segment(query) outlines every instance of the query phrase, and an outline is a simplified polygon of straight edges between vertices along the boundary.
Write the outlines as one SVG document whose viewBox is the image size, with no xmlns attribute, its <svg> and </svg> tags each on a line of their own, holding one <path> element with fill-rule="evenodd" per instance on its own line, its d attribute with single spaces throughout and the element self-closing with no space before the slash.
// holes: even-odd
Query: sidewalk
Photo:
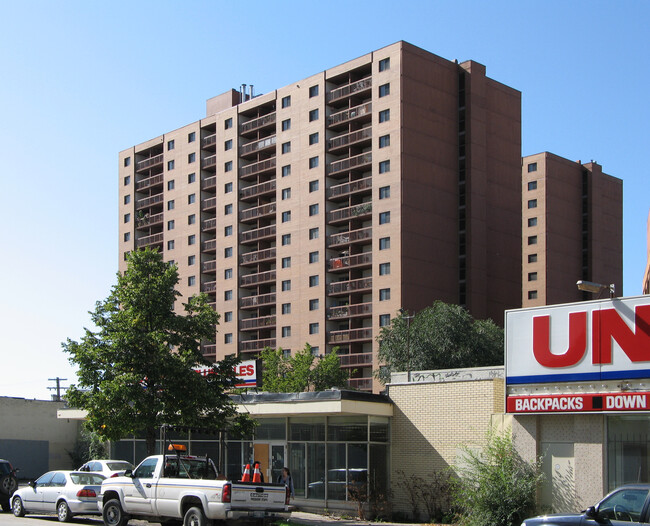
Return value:
<svg viewBox="0 0 650 526">
<path fill-rule="evenodd" d="M 345 519 L 335 516 L 328 516 L 298 511 L 293 511 L 288 522 L 299 525 L 310 526 L 369 526 L 373 525 L 388 526 L 424 526 L 421 524 L 393 523 L 381 521 L 364 521 L 357 519 Z"/>
</svg>

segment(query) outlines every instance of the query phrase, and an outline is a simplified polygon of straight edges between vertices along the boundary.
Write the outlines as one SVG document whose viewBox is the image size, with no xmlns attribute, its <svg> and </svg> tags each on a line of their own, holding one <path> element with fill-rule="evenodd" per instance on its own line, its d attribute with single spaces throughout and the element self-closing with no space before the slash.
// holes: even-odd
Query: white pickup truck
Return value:
<svg viewBox="0 0 650 526">
<path fill-rule="evenodd" d="M 128 470 L 124 476 L 109 478 L 102 482 L 99 504 L 105 526 L 125 526 L 130 518 L 148 520 L 165 524 L 182 524 L 186 526 L 206 526 L 209 521 L 254 521 L 261 526 L 267 521 L 289 518 L 289 491 L 284 484 L 278 484 L 217 480 L 217 473 L 213 463 L 209 459 L 177 454 L 151 456 L 142 461 L 131 474 Z"/>
</svg>

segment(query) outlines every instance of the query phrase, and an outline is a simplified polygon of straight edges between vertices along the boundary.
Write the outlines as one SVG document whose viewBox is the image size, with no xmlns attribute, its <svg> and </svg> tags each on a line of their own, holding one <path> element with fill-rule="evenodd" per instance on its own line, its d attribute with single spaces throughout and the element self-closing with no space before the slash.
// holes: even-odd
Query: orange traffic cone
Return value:
<svg viewBox="0 0 650 526">
<path fill-rule="evenodd" d="M 250 480 L 250 464 L 247 464 L 244 470 L 241 481 L 244 482 L 249 482 Z"/>
<path fill-rule="evenodd" d="M 261 483 L 261 477 L 260 466 L 259 464 L 255 464 L 255 468 L 252 481 L 254 483 Z"/>
</svg>

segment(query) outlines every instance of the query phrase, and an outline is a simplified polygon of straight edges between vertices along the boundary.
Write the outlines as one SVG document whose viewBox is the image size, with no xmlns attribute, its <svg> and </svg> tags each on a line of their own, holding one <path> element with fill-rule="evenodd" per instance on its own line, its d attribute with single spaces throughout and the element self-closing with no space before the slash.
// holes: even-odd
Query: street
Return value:
<svg viewBox="0 0 650 526">
<path fill-rule="evenodd" d="M 60 524 L 55 514 L 49 515 L 42 515 L 36 514 L 30 515 L 20 518 L 16 517 L 11 513 L 0 512 L 0 526 L 56 526 Z M 70 524 L 74 525 L 97 526 L 103 526 L 103 522 L 100 516 L 75 516 Z M 130 520 L 128 526 L 143 526 L 155 523 L 150 523 L 140 520 Z"/>
</svg>

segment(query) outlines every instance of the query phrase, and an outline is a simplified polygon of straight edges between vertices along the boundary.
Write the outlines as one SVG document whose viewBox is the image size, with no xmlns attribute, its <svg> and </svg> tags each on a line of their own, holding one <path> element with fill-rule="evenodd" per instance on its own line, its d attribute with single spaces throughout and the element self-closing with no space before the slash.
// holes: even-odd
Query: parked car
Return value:
<svg viewBox="0 0 650 526">
<path fill-rule="evenodd" d="M 13 514 L 17 517 L 21 517 L 28 513 L 56 513 L 59 521 L 64 522 L 70 521 L 75 514 L 99 514 L 98 502 L 102 481 L 107 477 L 96 473 L 65 471 L 52 471 L 43 475 L 35 481 L 30 482 L 28 486 L 15 491 L 11 499 Z"/>
<path fill-rule="evenodd" d="M 3 511 L 10 511 L 10 498 L 13 492 L 17 489 L 18 485 L 16 474 L 17 470 L 13 468 L 10 462 L 6 460 L 0 459 L 0 506 Z"/>
<path fill-rule="evenodd" d="M 134 466 L 129 462 L 121 460 L 90 460 L 83 465 L 76 471 L 93 472 L 102 474 L 108 478 L 123 475 L 128 470 L 133 470 Z"/>
<path fill-rule="evenodd" d="M 617 524 L 624 523 L 633 525 L 650 523 L 650 504 L 649 500 L 650 484 L 626 485 L 616 489 L 603 498 L 598 504 L 589 507 L 580 514 L 558 514 L 548 515 L 526 519 L 521 526 L 535 526 L 539 525 L 556 526 L 601 526 L 605 524 Z"/>
</svg>

